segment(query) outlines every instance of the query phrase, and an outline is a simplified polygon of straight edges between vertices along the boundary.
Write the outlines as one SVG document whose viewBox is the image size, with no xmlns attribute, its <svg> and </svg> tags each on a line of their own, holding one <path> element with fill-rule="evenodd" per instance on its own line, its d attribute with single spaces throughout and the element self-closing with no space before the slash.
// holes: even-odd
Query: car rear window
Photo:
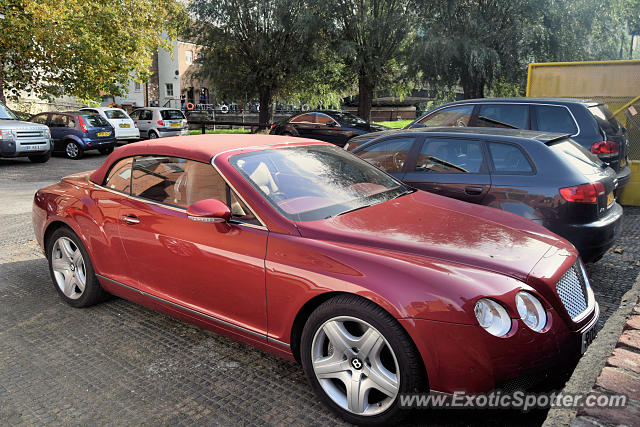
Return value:
<svg viewBox="0 0 640 427">
<path fill-rule="evenodd" d="M 575 134 L 578 132 L 576 124 L 568 109 L 562 106 L 555 106 L 541 105 L 539 106 L 535 106 L 537 119 L 537 129 L 541 131 Z"/>
<path fill-rule="evenodd" d="M 106 126 L 110 124 L 105 120 L 105 119 L 98 115 L 83 115 L 82 117 L 87 124 L 88 127 L 97 127 Z"/>
<path fill-rule="evenodd" d="M 621 133 L 622 127 L 620 123 L 606 105 L 601 104 L 588 107 L 589 110 L 605 133 L 609 135 Z"/>
<path fill-rule="evenodd" d="M 106 117 L 110 119 L 128 119 L 128 117 L 123 111 L 119 110 L 106 110 L 105 113 Z"/>
<path fill-rule="evenodd" d="M 160 112 L 162 119 L 167 120 L 181 120 L 185 118 L 181 111 L 177 110 L 161 110 Z"/>
<path fill-rule="evenodd" d="M 582 173 L 587 175 L 597 173 L 602 170 L 603 162 L 590 152 L 574 141 L 570 139 L 566 139 L 553 143 L 549 146 L 552 151 L 558 154 L 570 165 Z"/>
</svg>

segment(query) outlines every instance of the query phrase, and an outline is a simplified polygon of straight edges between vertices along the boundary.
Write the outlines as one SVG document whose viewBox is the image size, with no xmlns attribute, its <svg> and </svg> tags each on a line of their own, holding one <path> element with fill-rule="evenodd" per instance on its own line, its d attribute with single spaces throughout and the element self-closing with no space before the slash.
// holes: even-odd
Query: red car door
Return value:
<svg viewBox="0 0 640 427">
<path fill-rule="evenodd" d="M 120 231 L 130 270 L 137 279 L 139 288 L 161 300 L 250 330 L 261 335 L 266 335 L 266 314 L 264 261 L 266 252 L 267 230 L 263 227 L 239 221 L 217 224 L 188 220 L 185 207 L 199 200 L 214 198 L 227 202 L 227 185 L 211 165 L 172 157 L 160 156 L 142 156 L 135 159 L 133 168 L 132 195 L 120 209 Z"/>
</svg>

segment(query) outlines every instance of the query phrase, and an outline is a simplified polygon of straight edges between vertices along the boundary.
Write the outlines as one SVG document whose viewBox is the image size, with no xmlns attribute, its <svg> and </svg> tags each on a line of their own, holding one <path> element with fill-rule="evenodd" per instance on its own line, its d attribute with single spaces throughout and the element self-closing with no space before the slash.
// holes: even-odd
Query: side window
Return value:
<svg viewBox="0 0 640 427">
<path fill-rule="evenodd" d="M 425 126 L 432 127 L 443 126 L 448 127 L 452 126 L 465 127 L 469 125 L 470 118 L 474 107 L 473 105 L 464 105 L 460 106 L 456 106 L 443 109 L 432 114 L 419 121 L 418 124 Z"/>
<path fill-rule="evenodd" d="M 105 182 L 106 187 L 114 190 L 129 193 L 131 188 L 131 171 L 133 160 L 133 158 L 122 159 L 113 166 Z"/>
<path fill-rule="evenodd" d="M 48 114 L 39 114 L 41 115 L 34 116 L 30 121 L 34 123 L 45 125 L 47 124 L 47 118 Z"/>
<path fill-rule="evenodd" d="M 578 131 L 575 122 L 567 108 L 558 106 L 535 106 L 537 121 L 537 129 L 541 131 L 552 132 L 576 134 Z"/>
<path fill-rule="evenodd" d="M 495 171 L 501 173 L 533 173 L 533 168 L 526 156 L 518 147 L 514 145 L 494 142 L 490 142 L 488 145 L 490 154 L 493 162 Z"/>
<path fill-rule="evenodd" d="M 486 104 L 480 106 L 477 121 L 477 127 L 515 128 L 528 129 L 529 115 L 529 106 L 518 104 Z"/>
<path fill-rule="evenodd" d="M 484 157 L 482 151 L 482 143 L 478 141 L 465 140 L 459 139 L 433 138 L 424 142 L 417 159 L 415 169 L 416 172 L 459 173 L 477 173 L 481 171 Z"/>
<path fill-rule="evenodd" d="M 138 120 L 140 112 L 140 110 L 134 110 L 128 115 L 134 120 Z"/>
<path fill-rule="evenodd" d="M 232 215 L 232 219 L 256 225 L 262 225 L 255 216 L 242 200 L 231 190 L 231 203 L 230 203 Z"/>
<path fill-rule="evenodd" d="M 52 114 L 51 117 L 50 123 L 50 127 L 55 128 L 63 128 L 67 126 L 67 116 L 59 114 Z"/>
<path fill-rule="evenodd" d="M 325 114 L 318 113 L 315 118 L 317 123 L 321 125 L 328 126 L 339 126 L 339 125 L 334 119 L 329 116 Z"/>
<path fill-rule="evenodd" d="M 403 168 L 409 153 L 415 140 L 413 137 L 401 137 L 403 138 L 388 139 L 366 147 L 356 153 L 360 157 L 377 167 L 388 172 L 400 172 Z"/>
<path fill-rule="evenodd" d="M 314 116 L 310 114 L 302 114 L 297 116 L 290 120 L 290 123 L 313 123 L 314 121 Z"/>
<path fill-rule="evenodd" d="M 152 116 L 153 114 L 151 110 L 142 110 L 140 114 L 140 120 L 152 120 Z"/>
<path fill-rule="evenodd" d="M 72 129 L 75 128 L 75 121 L 74 117 L 67 116 L 67 120 L 68 118 L 67 127 Z"/>
</svg>

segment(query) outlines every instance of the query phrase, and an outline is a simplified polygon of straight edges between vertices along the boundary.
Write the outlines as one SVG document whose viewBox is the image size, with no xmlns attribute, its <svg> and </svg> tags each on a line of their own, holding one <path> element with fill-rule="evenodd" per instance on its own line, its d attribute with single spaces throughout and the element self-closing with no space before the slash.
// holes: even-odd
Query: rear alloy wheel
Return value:
<svg viewBox="0 0 640 427">
<path fill-rule="evenodd" d="M 62 227 L 56 230 L 48 241 L 46 252 L 49 263 L 50 273 L 56 289 L 66 303 L 75 307 L 86 307 L 94 304 L 104 299 L 107 294 L 101 287 L 96 278 L 93 268 L 86 251 L 79 239 L 70 229 Z"/>
<path fill-rule="evenodd" d="M 83 149 L 80 145 L 75 142 L 70 141 L 66 143 L 65 148 L 65 153 L 68 158 L 76 160 L 82 158 L 84 154 L 84 150 Z"/>
<path fill-rule="evenodd" d="M 104 148 L 99 148 L 98 151 L 102 154 L 109 154 L 113 152 L 114 151 L 114 147 L 102 147 Z"/>
<path fill-rule="evenodd" d="M 313 312 L 304 328 L 301 343 L 301 358 L 305 372 L 315 392 L 323 398 L 327 405 L 346 421 L 356 424 L 385 423 L 398 420 L 399 394 L 424 391 L 426 382 L 425 373 L 414 345 L 404 330 L 396 320 L 381 308 L 367 300 L 351 295 L 345 295 L 330 299 Z"/>
<path fill-rule="evenodd" d="M 153 131 L 149 131 L 149 139 L 157 139 L 158 137 L 157 133 Z"/>
</svg>

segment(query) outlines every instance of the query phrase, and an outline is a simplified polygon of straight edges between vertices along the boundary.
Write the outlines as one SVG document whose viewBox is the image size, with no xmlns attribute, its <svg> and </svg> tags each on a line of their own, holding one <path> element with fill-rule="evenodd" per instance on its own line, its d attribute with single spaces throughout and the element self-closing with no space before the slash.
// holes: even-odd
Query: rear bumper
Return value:
<svg viewBox="0 0 640 427">
<path fill-rule="evenodd" d="M 632 172 L 629 166 L 625 166 L 625 167 L 619 170 L 616 177 L 618 181 L 618 185 L 616 191 L 617 192 L 621 190 L 624 187 L 630 182 Z"/>
<path fill-rule="evenodd" d="M 136 128 L 133 128 L 129 129 L 116 129 L 115 134 L 116 139 L 119 140 L 135 140 L 140 138 L 140 133 L 138 129 Z"/>
<path fill-rule="evenodd" d="M 103 148 L 114 147 L 116 143 L 116 137 L 111 138 L 97 139 L 98 140 L 84 138 L 84 150 L 87 150 Z"/>
<path fill-rule="evenodd" d="M 189 135 L 189 130 L 188 126 L 183 128 L 157 128 L 160 137 L 164 137 L 179 136 Z"/>
<path fill-rule="evenodd" d="M 616 202 L 606 216 L 597 221 L 583 224 L 559 224 L 551 230 L 570 241 L 578 250 L 583 261 L 586 262 L 596 262 L 607 250 L 613 246 L 621 231 L 623 212 L 622 207 Z"/>
</svg>

